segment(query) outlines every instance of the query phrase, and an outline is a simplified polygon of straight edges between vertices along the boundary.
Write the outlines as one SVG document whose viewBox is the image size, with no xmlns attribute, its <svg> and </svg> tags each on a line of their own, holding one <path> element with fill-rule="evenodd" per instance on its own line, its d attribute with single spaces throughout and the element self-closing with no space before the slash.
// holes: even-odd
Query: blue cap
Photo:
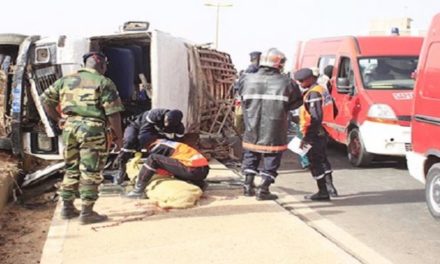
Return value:
<svg viewBox="0 0 440 264">
<path fill-rule="evenodd" d="M 307 79 L 313 76 L 313 71 L 309 68 L 302 68 L 294 73 L 294 79 L 298 81 L 302 81 Z"/>
<path fill-rule="evenodd" d="M 252 60 L 259 59 L 262 53 L 258 51 L 254 51 L 249 54 L 250 56 L 250 60 Z"/>
</svg>

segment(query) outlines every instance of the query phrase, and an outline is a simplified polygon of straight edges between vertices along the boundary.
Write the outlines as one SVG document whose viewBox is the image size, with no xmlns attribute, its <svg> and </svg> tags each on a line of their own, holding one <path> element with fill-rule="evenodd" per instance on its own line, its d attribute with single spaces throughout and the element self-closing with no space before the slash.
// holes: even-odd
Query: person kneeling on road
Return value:
<svg viewBox="0 0 440 264">
<path fill-rule="evenodd" d="M 177 142 L 164 139 L 159 139 L 150 146 L 150 153 L 146 161 L 142 166 L 137 178 L 135 185 L 134 190 L 127 194 L 127 198 L 145 198 L 145 189 L 154 174 L 164 174 L 164 172 L 172 175 L 176 178 L 193 184 L 199 187 L 204 191 L 206 185 L 205 180 L 209 172 L 209 168 L 208 161 L 200 152 L 184 143 Z"/>
<path fill-rule="evenodd" d="M 119 173 L 113 182 L 116 184 L 122 184 L 126 176 L 126 165 L 129 159 L 132 158 L 134 153 L 141 150 L 142 146 L 147 146 L 154 142 L 157 138 L 165 138 L 171 140 L 179 141 L 183 140 L 185 128 L 182 122 L 183 114 L 181 111 L 176 109 L 173 110 L 157 108 L 159 109 L 152 109 L 137 116 L 135 120 L 128 125 L 124 132 L 123 145 L 117 158 L 119 167 Z"/>
</svg>

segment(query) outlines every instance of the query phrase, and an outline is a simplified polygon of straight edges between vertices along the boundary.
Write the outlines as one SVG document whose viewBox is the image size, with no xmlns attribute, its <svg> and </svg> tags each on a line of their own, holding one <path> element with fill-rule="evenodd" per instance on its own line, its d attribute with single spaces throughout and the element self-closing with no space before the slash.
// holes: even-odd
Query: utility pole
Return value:
<svg viewBox="0 0 440 264">
<path fill-rule="evenodd" d="M 211 2 L 207 2 L 204 4 L 205 6 L 214 7 L 216 8 L 216 22 L 215 41 L 215 49 L 219 48 L 218 47 L 219 39 L 219 30 L 220 12 L 220 8 L 225 7 L 230 7 L 234 6 L 230 3 L 223 3 L 216 1 L 218 2 L 213 3 Z"/>
</svg>

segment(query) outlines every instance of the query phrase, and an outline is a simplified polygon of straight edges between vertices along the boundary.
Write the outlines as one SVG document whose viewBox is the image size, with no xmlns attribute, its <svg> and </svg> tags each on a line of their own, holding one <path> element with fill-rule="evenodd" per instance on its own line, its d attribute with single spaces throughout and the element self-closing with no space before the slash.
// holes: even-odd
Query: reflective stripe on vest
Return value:
<svg viewBox="0 0 440 264">
<path fill-rule="evenodd" d="M 266 152 L 270 153 L 275 152 L 279 152 L 283 151 L 287 149 L 287 145 L 275 146 L 268 146 L 258 145 L 246 142 L 243 142 L 242 144 L 243 148 L 247 149 L 251 151 L 260 152 Z"/>
<path fill-rule="evenodd" d="M 245 94 L 247 95 L 243 95 L 243 100 L 255 99 L 262 100 L 272 100 L 288 102 L 288 97 L 283 95 L 279 95 L 261 94 Z"/>
<path fill-rule="evenodd" d="M 326 121 L 333 120 L 334 114 L 333 102 L 332 98 L 327 89 L 317 84 L 311 88 L 305 93 L 303 97 L 304 99 L 304 103 L 310 103 L 314 102 L 323 101 L 322 106 L 322 111 L 323 115 L 322 120 L 322 125 L 326 128 Z M 306 110 L 304 104 L 300 108 L 300 115 L 299 113 L 300 120 L 300 124 L 299 122 L 301 132 L 305 136 L 309 127 L 311 123 L 311 115 Z M 322 98 L 317 98 L 309 100 L 306 100 L 310 92 L 318 92 Z"/>
<path fill-rule="evenodd" d="M 207 159 L 199 152 L 195 149 L 183 143 L 177 142 L 161 139 L 160 139 L 155 142 L 156 146 L 160 145 L 162 144 L 174 149 L 173 154 L 169 157 L 177 160 L 184 165 L 188 167 L 200 167 L 207 166 L 209 163 Z M 154 151 L 154 146 L 153 149 Z"/>
</svg>

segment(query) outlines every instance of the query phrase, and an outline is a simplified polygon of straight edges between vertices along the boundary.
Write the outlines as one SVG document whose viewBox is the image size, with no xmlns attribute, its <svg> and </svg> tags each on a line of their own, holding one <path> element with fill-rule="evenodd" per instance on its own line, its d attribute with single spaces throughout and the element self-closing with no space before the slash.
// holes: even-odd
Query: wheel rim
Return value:
<svg viewBox="0 0 440 264">
<path fill-rule="evenodd" d="M 429 195 L 430 203 L 432 206 L 432 208 L 435 212 L 440 213 L 440 175 L 436 175 L 432 182 Z"/>
</svg>

